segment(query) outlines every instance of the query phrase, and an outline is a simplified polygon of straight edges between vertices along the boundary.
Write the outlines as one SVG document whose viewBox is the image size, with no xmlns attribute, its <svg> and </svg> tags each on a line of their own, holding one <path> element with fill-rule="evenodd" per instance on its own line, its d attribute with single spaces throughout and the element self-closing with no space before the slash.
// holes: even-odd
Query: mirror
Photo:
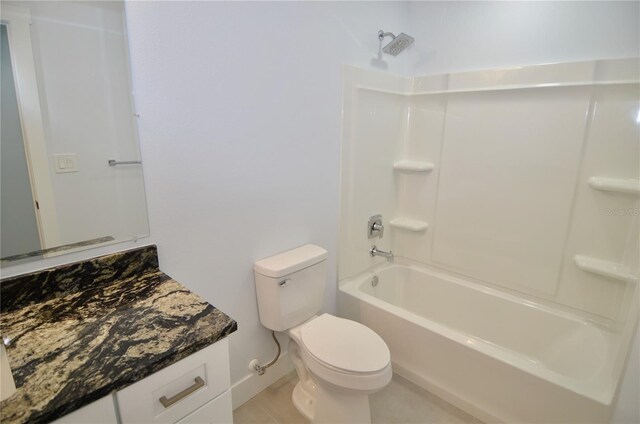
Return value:
<svg viewBox="0 0 640 424">
<path fill-rule="evenodd" d="M 131 88 L 124 1 L 6 1 L 1 2 L 1 146 L 0 253 L 2 267 L 18 263 L 147 236 L 149 232 L 141 162 Z"/>
</svg>

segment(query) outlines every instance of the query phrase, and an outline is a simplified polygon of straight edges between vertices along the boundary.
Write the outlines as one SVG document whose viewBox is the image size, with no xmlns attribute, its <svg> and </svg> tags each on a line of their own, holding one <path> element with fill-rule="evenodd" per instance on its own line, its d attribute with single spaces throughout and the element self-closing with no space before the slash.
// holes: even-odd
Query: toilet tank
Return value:
<svg viewBox="0 0 640 424">
<path fill-rule="evenodd" d="M 320 247 L 310 244 L 254 262 L 254 274 L 260 319 L 263 326 L 274 331 L 285 331 L 300 324 L 314 315 L 321 311 L 323 304 L 327 270 L 327 251 Z"/>
</svg>

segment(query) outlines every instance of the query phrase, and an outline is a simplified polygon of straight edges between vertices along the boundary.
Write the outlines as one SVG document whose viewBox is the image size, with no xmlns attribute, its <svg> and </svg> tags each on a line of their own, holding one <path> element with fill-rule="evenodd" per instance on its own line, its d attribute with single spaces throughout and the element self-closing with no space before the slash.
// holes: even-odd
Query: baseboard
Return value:
<svg viewBox="0 0 640 424">
<path fill-rule="evenodd" d="M 295 369 L 287 354 L 283 354 L 274 365 L 269 368 L 264 375 L 260 376 L 255 373 L 250 373 L 231 387 L 233 409 L 236 409 L 274 383 Z"/>
<path fill-rule="evenodd" d="M 507 421 L 501 419 L 463 398 L 456 395 L 447 389 L 428 380 L 416 373 L 392 361 L 393 371 L 402 377 L 421 387 L 440 398 L 458 408 L 477 418 L 486 423 L 503 423 Z"/>
</svg>

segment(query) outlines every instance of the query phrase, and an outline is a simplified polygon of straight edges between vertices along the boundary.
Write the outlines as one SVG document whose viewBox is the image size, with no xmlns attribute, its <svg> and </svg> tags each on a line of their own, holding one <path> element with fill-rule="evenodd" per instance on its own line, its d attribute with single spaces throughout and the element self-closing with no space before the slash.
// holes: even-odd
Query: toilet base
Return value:
<svg viewBox="0 0 640 424">
<path fill-rule="evenodd" d="M 371 424 L 371 419 L 369 401 L 369 395 L 367 394 L 349 391 L 338 390 L 334 387 L 324 387 L 324 383 L 319 383 L 317 392 L 315 413 L 312 422 L 314 424 Z"/>
<path fill-rule="evenodd" d="M 296 385 L 293 391 L 292 398 L 293 403 L 298 412 L 302 415 L 310 422 L 314 424 L 370 424 L 371 420 L 368 394 L 350 393 L 343 391 L 336 391 L 334 387 L 328 391 L 314 384 L 309 384 L 299 381 Z"/>
<path fill-rule="evenodd" d="M 295 407 L 301 415 L 303 415 L 309 422 L 313 422 L 316 400 L 317 387 L 315 385 L 307 384 L 303 381 L 299 381 L 294 388 L 292 396 L 292 401 Z"/>
</svg>

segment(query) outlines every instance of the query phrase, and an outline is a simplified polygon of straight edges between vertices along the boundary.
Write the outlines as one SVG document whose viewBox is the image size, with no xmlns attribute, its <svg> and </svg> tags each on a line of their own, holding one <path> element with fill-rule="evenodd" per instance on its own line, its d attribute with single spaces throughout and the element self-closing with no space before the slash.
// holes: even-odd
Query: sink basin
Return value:
<svg viewBox="0 0 640 424">
<path fill-rule="evenodd" d="M 6 352 L 4 344 L 0 342 L 0 402 L 11 396 L 16 390 L 15 384 Z"/>
</svg>

